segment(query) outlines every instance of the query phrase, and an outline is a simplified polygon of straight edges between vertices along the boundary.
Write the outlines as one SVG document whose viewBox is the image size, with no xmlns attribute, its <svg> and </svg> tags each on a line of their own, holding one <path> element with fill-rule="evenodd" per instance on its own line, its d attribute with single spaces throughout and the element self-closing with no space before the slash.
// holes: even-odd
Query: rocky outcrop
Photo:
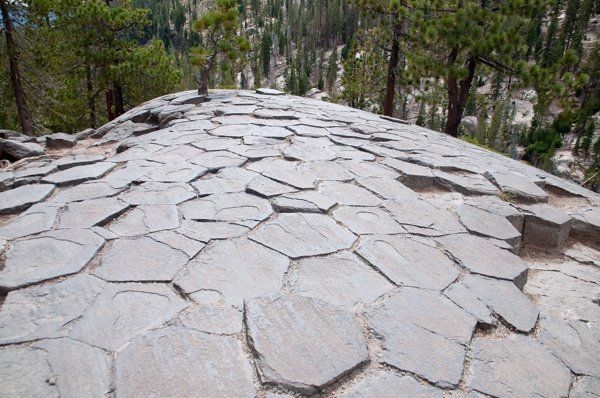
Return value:
<svg viewBox="0 0 600 398">
<path fill-rule="evenodd" d="M 598 393 L 600 250 L 600 196 L 560 178 L 459 140 L 405 122 L 333 104 L 263 89 L 251 91 L 216 91 L 202 98 L 193 91 L 168 95 L 143 104 L 102 127 L 73 136 L 45 137 L 47 151 L 12 164 L 0 177 L 0 368 L 4 377 L 0 389 L 5 396 L 156 396 L 265 397 L 300 396 L 548 397 Z"/>
</svg>

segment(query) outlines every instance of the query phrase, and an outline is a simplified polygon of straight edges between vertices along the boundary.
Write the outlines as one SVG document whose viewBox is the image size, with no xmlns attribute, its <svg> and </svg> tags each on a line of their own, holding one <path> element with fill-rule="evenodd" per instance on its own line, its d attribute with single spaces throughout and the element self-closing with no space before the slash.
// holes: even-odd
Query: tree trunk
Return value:
<svg viewBox="0 0 600 398">
<path fill-rule="evenodd" d="M 113 91 L 112 89 L 106 89 L 105 92 L 106 103 L 107 111 L 107 116 L 109 121 L 114 120 L 115 116 L 113 108 L 114 104 L 113 100 L 114 96 Z"/>
<path fill-rule="evenodd" d="M 392 44 L 388 68 L 386 88 L 386 92 L 384 101 L 383 114 L 387 116 L 392 116 L 393 112 L 396 81 L 396 71 L 399 60 L 399 37 L 401 30 L 401 25 L 398 24 L 394 27 L 392 39 Z"/>
<path fill-rule="evenodd" d="M 121 85 L 117 83 L 113 83 L 114 91 L 114 96 L 115 116 L 117 117 L 125 113 L 124 107 L 123 92 L 122 87 Z"/>
<path fill-rule="evenodd" d="M 91 67 L 89 60 L 86 64 L 86 73 L 87 99 L 87 103 L 89 114 L 89 119 L 90 127 L 94 129 L 96 128 L 96 117 L 95 100 L 93 91 L 93 87 Z"/>
<path fill-rule="evenodd" d="M 10 77 L 19 119 L 23 134 L 29 135 L 33 135 L 33 127 L 31 117 L 26 102 L 26 96 L 22 85 L 18 59 L 17 46 L 14 37 L 14 28 L 9 14 L 8 5 L 5 0 L 0 0 L 0 7 L 4 24 L 4 28 L 6 40 L 7 50 L 9 61 L 9 69 Z"/>
<path fill-rule="evenodd" d="M 445 133 L 455 137 L 458 137 L 458 130 L 471 87 L 477 64 L 477 60 L 475 56 L 470 56 L 467 62 L 467 75 L 459 83 L 455 77 L 450 77 L 447 79 L 448 101 L 447 119 L 444 131 Z M 455 62 L 458 55 L 458 49 L 454 48 L 452 51 L 449 58 L 449 65 Z"/>
<path fill-rule="evenodd" d="M 200 72 L 200 75 L 198 81 L 199 86 L 198 93 L 200 95 L 208 95 L 208 83 L 210 70 L 206 67 Z"/>
</svg>

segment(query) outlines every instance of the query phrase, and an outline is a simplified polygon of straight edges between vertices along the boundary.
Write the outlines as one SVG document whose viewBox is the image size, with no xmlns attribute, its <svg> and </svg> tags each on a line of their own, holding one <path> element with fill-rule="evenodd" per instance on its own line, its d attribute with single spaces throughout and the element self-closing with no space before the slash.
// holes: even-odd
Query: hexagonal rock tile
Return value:
<svg viewBox="0 0 600 398">
<path fill-rule="evenodd" d="M 452 173 L 436 170 L 434 173 L 436 185 L 446 189 L 466 195 L 496 195 L 499 191 L 489 180 L 479 174 L 465 173 Z"/>
<path fill-rule="evenodd" d="M 179 316 L 178 319 L 181 325 L 187 328 L 214 334 L 229 335 L 241 332 L 243 327 L 243 314 L 241 310 L 232 306 L 225 304 L 211 302 L 208 300 L 197 299 L 198 294 L 192 294 L 191 298 L 201 303 L 189 307 L 186 311 Z"/>
<path fill-rule="evenodd" d="M 405 229 L 401 226 L 387 213 L 381 209 L 376 207 L 342 206 L 333 211 L 333 218 L 345 225 L 353 232 L 357 234 L 397 234 L 405 232 Z"/>
<path fill-rule="evenodd" d="M 93 199 L 80 202 L 69 203 L 61 214 L 58 228 L 89 228 L 97 225 L 101 225 L 116 217 L 128 209 L 129 205 L 122 201 L 113 197 L 105 198 Z"/>
<path fill-rule="evenodd" d="M 403 201 L 387 201 L 383 204 L 390 212 L 397 222 L 404 226 L 407 231 L 412 234 L 431 236 L 441 236 L 463 232 L 466 230 L 451 212 L 437 207 L 429 202 L 419 198 Z"/>
<path fill-rule="evenodd" d="M 132 205 L 138 205 L 173 204 L 177 204 L 193 198 L 197 196 L 195 191 L 188 184 L 182 183 L 170 183 L 148 182 L 134 187 L 120 195 L 120 198 Z"/>
<path fill-rule="evenodd" d="M 332 383 L 368 360 L 367 348 L 360 325 L 349 312 L 318 300 L 295 295 L 267 296 L 245 302 L 245 313 L 248 341 L 257 358 L 260 378 L 265 383 L 281 385 L 285 387 L 302 393 L 311 394 Z"/>
<path fill-rule="evenodd" d="M 409 188 L 398 181 L 389 177 L 372 177 L 364 178 L 358 177 L 356 180 L 359 185 L 386 199 L 402 202 L 404 200 L 418 200 L 417 194 Z"/>
<path fill-rule="evenodd" d="M 288 268 L 290 260 L 286 257 L 276 252 L 245 238 L 235 239 L 215 242 L 206 247 L 201 254 L 190 263 L 185 272 L 173 282 L 188 294 L 200 291 L 216 291 L 222 296 L 223 301 L 241 307 L 242 300 L 278 291 L 281 287 L 284 275 Z"/>
<path fill-rule="evenodd" d="M 179 231 L 161 231 L 151 234 L 148 236 L 156 241 L 161 242 L 169 246 L 186 254 L 190 258 L 194 257 L 201 250 L 205 247 L 205 244 L 189 237 Z"/>
<path fill-rule="evenodd" d="M 231 223 L 223 222 L 198 222 L 190 220 L 183 220 L 180 227 L 177 232 L 192 239 L 202 242 L 208 242 L 212 240 L 219 240 L 235 238 L 243 235 L 250 230 L 249 228 Z"/>
<path fill-rule="evenodd" d="M 479 196 L 475 197 L 470 197 L 465 199 L 465 204 L 473 206 L 486 211 L 503 217 L 513 225 L 517 231 L 522 232 L 524 216 L 513 206 L 497 197 L 491 196 Z"/>
<path fill-rule="evenodd" d="M 250 239 L 255 241 L 293 258 L 333 253 L 337 251 L 350 248 L 357 238 L 349 231 L 335 223 L 331 218 L 325 215 L 300 213 L 284 213 L 278 215 L 275 219 L 267 221 L 249 234 Z"/>
<path fill-rule="evenodd" d="M 443 290 L 459 276 L 459 271 L 448 257 L 435 247 L 435 242 L 424 240 L 420 240 L 406 236 L 368 236 L 362 240 L 356 251 L 362 257 L 393 282 L 399 285 L 420 287 L 437 290 Z"/>
<path fill-rule="evenodd" d="M 148 237 L 143 237 L 135 239 L 118 239 L 112 242 L 109 248 L 103 254 L 99 266 L 94 269 L 94 275 L 108 281 L 170 281 L 187 263 L 189 259 L 185 253 Z"/>
<path fill-rule="evenodd" d="M 178 228 L 180 225 L 178 212 L 176 205 L 139 205 L 119 219 L 112 222 L 107 228 L 117 235 L 131 237 L 166 230 Z"/>
<path fill-rule="evenodd" d="M 190 182 L 200 177 L 208 172 L 207 168 L 197 164 L 193 164 L 189 162 L 183 161 L 181 162 L 169 163 L 155 167 L 148 173 L 143 176 L 140 180 L 143 181 L 168 182 Z"/>
<path fill-rule="evenodd" d="M 524 292 L 533 297 L 540 310 L 541 316 L 551 316 L 559 319 L 574 320 L 580 320 L 590 322 L 600 322 L 600 306 L 593 301 L 598 299 L 598 285 L 554 270 L 545 271 L 539 270 L 531 270 Z"/>
<path fill-rule="evenodd" d="M 490 179 L 501 191 L 512 196 L 521 201 L 534 203 L 541 202 L 547 202 L 548 198 L 548 193 L 522 174 L 514 172 L 495 171 L 485 172 L 486 177 Z"/>
<path fill-rule="evenodd" d="M 357 383 L 345 389 L 341 396 L 343 398 L 370 398 L 374 397 L 381 398 L 394 398 L 401 397 L 424 398 L 443 398 L 443 390 L 422 384 L 409 375 L 400 375 L 390 370 L 379 370 L 374 373 L 361 380 Z"/>
<path fill-rule="evenodd" d="M 170 287 L 164 284 L 125 283 L 121 284 L 108 284 L 97 297 L 92 306 L 88 307 L 80 318 L 73 323 L 69 337 L 109 351 L 117 351 L 135 337 L 168 321 L 177 313 L 187 307 L 188 303 L 183 299 Z"/>
<path fill-rule="evenodd" d="M 205 167 L 212 172 L 226 167 L 239 167 L 248 160 L 244 157 L 240 156 L 227 151 L 211 151 L 199 155 L 189 159 L 190 162 Z"/>
<path fill-rule="evenodd" d="M 116 166 L 116 163 L 104 162 L 99 162 L 97 163 L 81 166 L 77 166 L 50 174 L 42 179 L 42 181 L 58 185 L 58 186 L 75 185 L 86 181 L 100 178 L 106 174 Z"/>
<path fill-rule="evenodd" d="M 507 397 L 567 397 L 571 381 L 571 375 L 569 371 L 564 365 L 539 343 L 530 337 L 519 335 L 510 335 L 510 336 L 498 339 L 475 338 L 472 343 L 472 363 L 467 382 L 467 386 L 487 395 Z"/>
<path fill-rule="evenodd" d="M 224 168 L 217 173 L 216 175 L 193 182 L 192 185 L 197 189 L 201 196 L 213 194 L 218 194 L 238 192 L 244 192 L 248 184 L 255 178 L 261 174 L 244 169 L 238 168 Z"/>
<path fill-rule="evenodd" d="M 56 194 L 51 197 L 48 201 L 55 203 L 67 203 L 79 201 L 95 199 L 113 196 L 124 190 L 127 186 L 114 187 L 106 181 L 93 181 L 59 190 Z"/>
<path fill-rule="evenodd" d="M 211 335 L 179 327 L 166 327 L 146 334 L 135 339 L 117 355 L 115 368 L 116 392 L 119 396 L 173 396 L 234 397 L 254 397 L 256 393 L 252 378 L 252 368 L 243 351 L 240 342 L 230 337 Z"/>
<path fill-rule="evenodd" d="M 523 241 L 526 243 L 544 247 L 558 247 L 568 238 L 572 223 L 572 218 L 560 210 L 546 204 L 538 204 L 526 206 L 518 206 L 524 215 Z"/>
<path fill-rule="evenodd" d="M 345 183 L 334 181 L 329 181 L 324 183 L 319 187 L 318 192 L 334 200 L 341 205 L 358 206 L 376 206 L 381 204 L 381 200 L 370 192 L 361 187 L 349 183 Z"/>
<path fill-rule="evenodd" d="M 541 327 L 538 339 L 543 345 L 549 349 L 564 363 L 570 368 L 573 373 L 580 375 L 585 375 L 600 378 L 600 364 L 598 360 L 600 357 L 600 341 L 593 333 L 590 326 L 584 322 L 576 321 L 566 321 L 549 318 L 541 319 Z"/>
<path fill-rule="evenodd" d="M 487 324 L 495 324 L 493 314 L 497 315 L 513 328 L 521 332 L 528 333 L 535 327 L 539 312 L 535 304 L 512 283 L 505 281 L 467 274 L 459 281 L 451 286 L 443 293 L 459 306 L 477 318 L 480 323 Z"/>
<path fill-rule="evenodd" d="M 47 360 L 54 373 L 53 384 L 57 385 L 60 396 L 73 397 L 106 396 L 111 390 L 110 372 L 112 363 L 109 356 L 105 351 L 74 340 L 64 338 L 60 339 L 44 340 L 35 343 L 34 347 L 44 350 L 47 355 Z"/>
<path fill-rule="evenodd" d="M 0 214 L 8 214 L 17 212 L 27 208 L 33 204 L 42 201 L 49 196 L 54 191 L 55 186 L 51 184 L 32 184 L 30 185 L 22 186 L 6 191 L 0 192 Z"/>
<path fill-rule="evenodd" d="M 5 267 L 0 272 L 0 288 L 11 290 L 58 277 L 77 273 L 91 261 L 104 244 L 104 239 L 90 230 L 78 229 L 54 230 L 36 236 L 15 241 L 12 246 L 6 253 Z"/>
<path fill-rule="evenodd" d="M 269 202 L 262 198 L 252 195 L 244 193 L 228 193 L 226 194 L 215 194 L 183 203 L 180 207 L 183 217 L 187 219 L 205 221 L 226 221 L 241 224 L 249 227 L 253 227 L 270 216 L 273 210 Z"/>
<path fill-rule="evenodd" d="M 584 376 L 575 382 L 570 391 L 569 397 L 574 398 L 594 398 L 600 395 L 600 378 L 586 377 Z"/>
<path fill-rule="evenodd" d="M 10 240 L 45 231 L 51 229 L 54 223 L 60 209 L 60 205 L 48 203 L 39 203 L 34 205 L 24 212 L 15 218 L 9 223 L 1 227 L 0 228 L 0 238 Z"/>
<path fill-rule="evenodd" d="M 76 155 L 63 157 L 54 161 L 53 164 L 59 168 L 57 169 L 64 170 L 73 167 L 92 164 L 100 161 L 104 159 L 104 156 L 91 154 L 90 155 L 84 154 Z"/>
<path fill-rule="evenodd" d="M 2 395 L 8 397 L 59 397 L 59 392 L 57 386 L 50 382 L 55 376 L 48 362 L 47 357 L 43 350 L 24 346 L 9 346 L 11 347 L 0 348 L 0 371 L 2 375 Z"/>
<path fill-rule="evenodd" d="M 393 286 L 375 271 L 370 268 L 355 255 L 349 252 L 340 252 L 327 257 L 309 258 L 299 261 L 298 270 L 291 278 L 290 283 L 292 292 L 301 295 L 316 298 L 337 306 L 351 307 L 363 303 L 370 303 L 393 288 Z"/>
<path fill-rule="evenodd" d="M 462 224 L 473 234 L 490 237 L 504 241 L 513 248 L 513 252 L 517 253 L 519 249 L 521 240 L 521 233 L 505 218 L 496 214 L 468 205 L 460 205 L 456 211 Z"/>
<path fill-rule="evenodd" d="M 91 303 L 101 290 L 105 283 L 99 279 L 86 274 L 80 274 L 53 284 L 45 284 L 9 292 L 0 310 L 0 344 L 9 344 L 48 338 L 57 338 L 65 335 L 71 322 L 80 317 L 83 312 Z"/>
<path fill-rule="evenodd" d="M 303 172 L 298 170 L 299 162 L 288 161 L 280 159 L 266 158 L 248 165 L 248 170 L 254 171 L 281 183 L 300 189 L 311 189 L 315 188 L 316 182 L 316 176 L 308 172 Z"/>
<path fill-rule="evenodd" d="M 477 320 L 444 297 L 431 291 L 413 288 L 401 288 L 382 303 L 366 310 L 368 323 L 382 343 L 383 349 L 382 362 L 399 369 L 416 374 L 434 384 L 444 387 L 456 386 L 461 378 L 465 356 L 465 344 L 469 341 Z"/>
<path fill-rule="evenodd" d="M 382 163 L 391 167 L 399 172 L 400 176 L 399 180 L 408 187 L 414 189 L 421 189 L 433 185 L 434 179 L 433 171 L 430 168 L 416 164 L 388 157 L 385 157 Z"/>
<path fill-rule="evenodd" d="M 449 255 L 462 266 L 474 273 L 499 279 L 503 279 L 511 281 L 521 290 L 527 281 L 527 274 L 528 268 L 521 258 L 506 250 L 497 247 L 487 239 L 474 236 L 462 235 L 453 235 L 437 239 Z"/>
<path fill-rule="evenodd" d="M 298 191 L 296 189 L 286 185 L 277 182 L 261 175 L 252 180 L 246 187 L 246 192 L 269 198 L 275 196 Z"/>
<path fill-rule="evenodd" d="M 281 195 L 273 200 L 273 205 L 277 212 L 327 212 L 337 204 L 337 201 L 330 198 L 315 191 L 309 190 L 305 190 L 299 192 Z"/>
<path fill-rule="evenodd" d="M 572 230 L 575 234 L 594 239 L 600 240 L 600 211 L 596 208 L 588 207 L 586 208 L 580 209 L 572 214 L 571 215 L 573 219 Z"/>
</svg>

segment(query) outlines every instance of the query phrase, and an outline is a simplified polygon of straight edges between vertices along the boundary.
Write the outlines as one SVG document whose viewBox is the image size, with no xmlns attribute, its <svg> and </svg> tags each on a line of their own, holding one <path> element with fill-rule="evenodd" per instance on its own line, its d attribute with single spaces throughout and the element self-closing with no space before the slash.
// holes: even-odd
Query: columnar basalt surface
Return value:
<svg viewBox="0 0 600 398">
<path fill-rule="evenodd" d="M 325 102 L 289 96 L 275 90 L 213 91 L 205 100 L 192 92 L 172 94 L 150 101 L 93 132 L 74 137 L 57 135 L 41 156 L 21 160 L 0 176 L 0 397 L 200 396 L 205 397 L 567 397 L 600 397 L 600 196 L 542 171 L 456 139 L 405 122 Z"/>
</svg>

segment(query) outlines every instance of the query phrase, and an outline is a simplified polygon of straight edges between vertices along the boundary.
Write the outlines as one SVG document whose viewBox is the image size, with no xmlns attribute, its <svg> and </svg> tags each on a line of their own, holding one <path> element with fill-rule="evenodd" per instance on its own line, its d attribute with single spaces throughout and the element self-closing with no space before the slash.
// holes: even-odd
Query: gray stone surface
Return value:
<svg viewBox="0 0 600 398">
<path fill-rule="evenodd" d="M 54 190 L 54 185 L 50 184 L 32 184 L 34 185 L 23 186 L 6 191 L 0 192 L 0 214 L 5 214 L 14 213 L 27 208 L 33 204 L 41 201 L 48 197 Z"/>
<path fill-rule="evenodd" d="M 51 183 L 60 186 L 64 186 L 78 184 L 86 181 L 100 178 L 106 174 L 115 167 L 115 163 L 105 162 L 90 164 L 91 165 L 77 166 L 50 174 L 42 179 L 43 182 Z"/>
<path fill-rule="evenodd" d="M 146 334 L 134 340 L 117 355 L 115 369 L 116 383 L 116 393 L 121 396 L 171 396 L 175 397 L 194 396 L 219 397 L 254 397 L 256 393 L 252 378 L 252 368 L 245 356 L 239 341 L 223 336 L 209 335 L 196 331 L 178 327 L 167 327 Z"/>
<path fill-rule="evenodd" d="M 69 148 L 75 146 L 77 140 L 75 136 L 73 135 L 62 133 L 55 133 L 50 135 L 46 136 L 46 147 L 50 149 L 60 149 Z"/>
<path fill-rule="evenodd" d="M 0 396 L 134 396 L 253 397 L 332 396 L 481 398 L 492 396 L 600 396 L 597 359 L 600 336 L 600 262 L 599 195 L 542 171 L 448 136 L 406 122 L 331 103 L 274 92 L 277 96 L 248 91 L 212 90 L 205 98 L 193 90 L 154 98 L 97 129 L 75 135 L 75 147 L 43 150 L 22 134 L 3 134 L 36 156 L 11 163 L 0 175 Z"/>
<path fill-rule="evenodd" d="M 467 383 L 469 387 L 482 393 L 494 396 L 513 397 L 533 396 L 540 397 L 564 397 L 568 395 L 571 379 L 571 374 L 565 366 L 540 344 L 530 337 L 518 335 L 497 339 L 475 338 L 472 344 L 472 362 Z"/>
<path fill-rule="evenodd" d="M 0 139 L 0 151 L 6 156 L 16 160 L 32 157 L 40 156 L 44 154 L 44 148 L 38 144 L 34 143 L 26 143 L 17 141 L 13 139 Z"/>
<path fill-rule="evenodd" d="M 305 297 L 293 295 L 267 296 L 245 302 L 248 341 L 256 356 L 260 378 L 263 382 L 280 385 L 302 393 L 312 393 L 332 383 L 358 366 L 368 361 L 367 348 L 360 325 L 353 317 L 351 313 L 326 303 Z"/>
<path fill-rule="evenodd" d="M 161 325 L 169 320 L 180 311 L 187 307 L 188 303 L 183 299 L 169 286 L 164 284 L 125 283 L 107 285 L 100 293 L 92 305 L 86 308 L 82 316 L 73 322 L 69 337 L 96 347 L 111 351 L 117 351 L 135 337 Z"/>
<path fill-rule="evenodd" d="M 386 371 L 380 370 L 356 383 L 348 388 L 342 393 L 341 397 L 346 398 L 369 398 L 373 397 L 382 398 L 410 397 L 419 398 L 443 398 L 443 390 L 421 384 L 415 379 L 407 375 L 400 375 L 392 371 Z"/>
<path fill-rule="evenodd" d="M 356 251 L 359 255 L 393 282 L 399 285 L 419 287 L 438 290 L 442 290 L 455 280 L 459 275 L 459 271 L 450 259 L 441 252 L 432 241 L 422 241 L 405 236 L 369 236 L 362 240 Z"/>
<path fill-rule="evenodd" d="M 217 292 L 225 302 L 241 307 L 242 300 L 278 291 L 282 285 L 284 275 L 289 267 L 289 258 L 245 238 L 223 241 L 218 241 L 210 245 L 188 265 L 185 271 L 173 282 L 188 294 L 204 290 Z"/>
<path fill-rule="evenodd" d="M 369 304 L 393 288 L 393 285 L 363 262 L 355 255 L 349 252 L 341 252 L 326 257 L 310 258 L 300 261 L 296 272 L 290 282 L 292 292 L 301 295 L 316 298 L 337 306 L 353 307 L 359 304 Z"/>
<path fill-rule="evenodd" d="M 262 224 L 249 235 L 251 239 L 293 258 L 332 253 L 344 249 L 348 249 L 356 242 L 356 237 L 351 232 L 335 223 L 332 219 L 324 215 L 297 213 L 284 213 L 279 215 L 274 219 Z"/>
<path fill-rule="evenodd" d="M 62 276 L 73 274 L 82 270 L 96 255 L 104 243 L 104 239 L 92 231 L 83 229 L 53 230 L 36 236 L 15 241 L 11 247 L 6 251 L 4 268 L 0 272 L 0 287 L 11 290 Z"/>
</svg>

